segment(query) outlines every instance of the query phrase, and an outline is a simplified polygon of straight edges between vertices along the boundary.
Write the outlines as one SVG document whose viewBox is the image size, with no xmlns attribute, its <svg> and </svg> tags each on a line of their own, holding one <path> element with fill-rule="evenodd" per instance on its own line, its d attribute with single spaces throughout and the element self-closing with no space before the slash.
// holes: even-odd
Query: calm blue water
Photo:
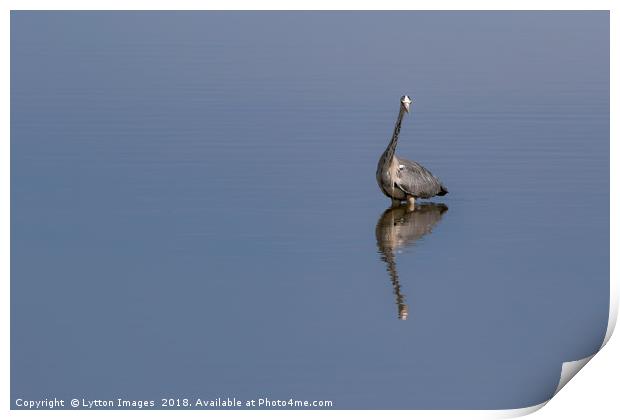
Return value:
<svg viewBox="0 0 620 420">
<path fill-rule="evenodd" d="M 27 399 L 62 398 L 109 399 L 212 398 L 332 400 L 335 408 L 518 408 L 549 399 L 558 382 L 562 362 L 587 356 L 599 348 L 606 330 L 609 300 L 609 14 L 605 12 L 385 12 L 381 13 L 261 12 L 12 12 L 11 17 L 11 399 Z M 389 139 L 403 93 L 415 98 L 412 111 L 404 120 L 398 155 L 419 161 L 444 181 L 451 193 L 414 213 L 384 212 L 390 203 L 375 184 L 375 166 Z"/>
</svg>

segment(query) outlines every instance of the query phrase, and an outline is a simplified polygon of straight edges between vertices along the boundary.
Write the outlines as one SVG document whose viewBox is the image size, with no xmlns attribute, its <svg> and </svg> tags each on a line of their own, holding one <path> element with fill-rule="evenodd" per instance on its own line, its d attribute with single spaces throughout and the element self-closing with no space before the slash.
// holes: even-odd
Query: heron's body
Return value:
<svg viewBox="0 0 620 420">
<path fill-rule="evenodd" d="M 379 160 L 376 175 L 379 186 L 383 193 L 390 198 L 395 205 L 407 200 L 412 205 L 417 197 L 424 199 L 447 194 L 448 190 L 431 172 L 418 163 L 396 156 L 395 151 L 403 117 L 409 109 L 410 99 L 405 95 L 401 100 L 401 105 L 391 141 Z"/>
</svg>

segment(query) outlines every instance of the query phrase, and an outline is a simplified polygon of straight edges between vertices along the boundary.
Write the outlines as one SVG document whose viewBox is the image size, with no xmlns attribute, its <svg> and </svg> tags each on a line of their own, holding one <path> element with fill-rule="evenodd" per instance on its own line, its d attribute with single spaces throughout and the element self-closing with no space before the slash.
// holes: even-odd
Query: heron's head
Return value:
<svg viewBox="0 0 620 420">
<path fill-rule="evenodd" d="M 410 103 L 411 105 L 412 101 L 407 95 L 405 95 L 401 97 L 401 105 L 405 110 L 408 114 L 410 107 Z"/>
</svg>

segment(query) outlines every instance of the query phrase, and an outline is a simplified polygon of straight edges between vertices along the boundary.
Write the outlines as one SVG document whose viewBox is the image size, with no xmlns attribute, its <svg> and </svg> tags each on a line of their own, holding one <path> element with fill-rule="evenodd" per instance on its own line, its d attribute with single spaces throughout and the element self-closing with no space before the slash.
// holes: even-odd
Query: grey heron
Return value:
<svg viewBox="0 0 620 420">
<path fill-rule="evenodd" d="M 415 207 L 415 198 L 430 198 L 434 196 L 442 196 L 448 193 L 447 188 L 428 170 L 418 163 L 394 155 L 400 133 L 402 120 L 405 114 L 409 112 L 412 100 L 406 95 L 401 97 L 399 111 L 392 137 L 386 149 L 379 159 L 376 175 L 377 181 L 382 192 L 388 197 L 392 199 L 392 205 L 397 206 L 403 201 L 407 201 L 410 207 Z"/>
<path fill-rule="evenodd" d="M 385 262 L 396 299 L 399 320 L 407 320 L 409 309 L 402 291 L 396 264 L 396 252 L 401 249 L 412 245 L 422 237 L 430 233 L 432 229 L 440 220 L 449 207 L 439 203 L 425 203 L 418 206 L 413 211 L 410 207 L 404 206 L 389 208 L 380 216 L 376 226 L 375 232 L 378 250 L 381 255 L 381 260 Z"/>
</svg>

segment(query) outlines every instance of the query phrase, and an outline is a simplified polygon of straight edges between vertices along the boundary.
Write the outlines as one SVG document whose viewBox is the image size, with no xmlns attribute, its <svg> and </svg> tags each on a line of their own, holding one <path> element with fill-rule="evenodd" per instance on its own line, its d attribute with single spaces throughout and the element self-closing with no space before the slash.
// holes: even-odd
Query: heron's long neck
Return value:
<svg viewBox="0 0 620 420">
<path fill-rule="evenodd" d="M 398 118 L 397 118 L 392 138 L 385 151 L 384 154 L 387 162 L 391 162 L 394 156 L 398 140 L 399 132 L 400 134 L 402 120 L 405 112 L 403 107 L 401 106 L 399 110 Z"/>
</svg>

